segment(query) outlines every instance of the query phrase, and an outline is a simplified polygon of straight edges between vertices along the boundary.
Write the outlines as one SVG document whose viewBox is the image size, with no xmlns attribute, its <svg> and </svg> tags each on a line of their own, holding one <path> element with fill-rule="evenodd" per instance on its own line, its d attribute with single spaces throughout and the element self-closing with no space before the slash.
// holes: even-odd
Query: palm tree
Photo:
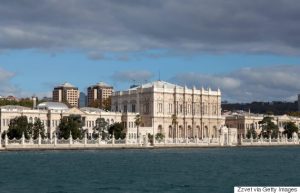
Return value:
<svg viewBox="0 0 300 193">
<path fill-rule="evenodd" d="M 173 131 L 174 132 L 175 129 L 175 135 L 177 138 L 176 133 L 176 127 L 178 123 L 176 114 L 173 114 L 171 118 L 172 118 Z M 173 133 L 173 137 L 174 137 L 174 133 Z"/>
<path fill-rule="evenodd" d="M 142 116 L 141 118 L 140 114 L 137 114 L 135 118 L 135 124 L 137 127 L 137 140 L 139 144 L 139 127 L 142 123 Z"/>
</svg>

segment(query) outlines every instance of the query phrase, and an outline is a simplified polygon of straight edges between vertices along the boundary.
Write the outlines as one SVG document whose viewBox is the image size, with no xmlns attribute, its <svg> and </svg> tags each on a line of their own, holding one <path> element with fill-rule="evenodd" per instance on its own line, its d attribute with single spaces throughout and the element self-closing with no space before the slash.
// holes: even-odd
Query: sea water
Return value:
<svg viewBox="0 0 300 193">
<path fill-rule="evenodd" d="M 140 149 L 100 150 L 72 151 L 34 151 L 0 152 L 0 193 L 77 193 L 110 192 L 179 192 L 228 193 L 233 192 L 233 186 L 300 186 L 300 147 L 254 147 L 252 148 L 233 148 L 157 149 Z"/>
</svg>

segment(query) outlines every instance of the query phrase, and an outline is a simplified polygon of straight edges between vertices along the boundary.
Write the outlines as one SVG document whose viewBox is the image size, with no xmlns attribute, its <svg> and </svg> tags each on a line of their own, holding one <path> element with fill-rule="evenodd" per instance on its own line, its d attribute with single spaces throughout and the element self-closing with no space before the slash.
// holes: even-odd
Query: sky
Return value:
<svg viewBox="0 0 300 193">
<path fill-rule="evenodd" d="M 0 6 L 0 96 L 14 95 L 20 97 L 36 95 L 40 97 L 51 96 L 53 87 L 65 82 L 69 82 L 85 92 L 87 87 L 101 81 L 105 82 L 113 86 L 115 90 L 126 90 L 132 84 L 140 84 L 151 81 L 162 80 L 181 85 L 192 86 L 216 89 L 220 88 L 222 93 L 222 99 L 231 102 L 268 101 L 295 101 L 300 90 L 299 78 L 300 70 L 300 11 L 300 2 L 296 0 L 189 0 L 84 0 L 40 0 L 38 4 L 35 0 L 20 1 L 16 0 L 2 0 Z"/>
</svg>

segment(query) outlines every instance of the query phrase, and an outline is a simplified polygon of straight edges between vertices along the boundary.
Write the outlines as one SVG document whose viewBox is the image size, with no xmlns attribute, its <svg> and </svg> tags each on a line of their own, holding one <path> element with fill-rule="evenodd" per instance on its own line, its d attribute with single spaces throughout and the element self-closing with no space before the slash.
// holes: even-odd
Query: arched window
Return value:
<svg viewBox="0 0 300 193">
<path fill-rule="evenodd" d="M 216 126 L 212 127 L 214 128 L 214 136 L 212 137 L 216 137 L 214 138 L 218 137 L 218 131 Z"/>
<path fill-rule="evenodd" d="M 202 139 L 202 131 L 199 125 L 196 126 L 198 138 L 201 139 Z"/>
<path fill-rule="evenodd" d="M 188 138 L 192 138 L 193 136 L 193 134 L 191 126 L 189 124 L 188 129 L 187 133 L 188 131 L 187 135 L 188 133 Z"/>
<path fill-rule="evenodd" d="M 158 128 L 157 133 L 162 133 L 162 125 L 159 125 Z"/>
<path fill-rule="evenodd" d="M 169 127 L 169 138 L 174 138 L 173 131 L 173 129 L 171 125 Z"/>
<path fill-rule="evenodd" d="M 209 134 L 208 127 L 206 125 L 205 128 L 204 133 L 205 131 L 204 136 L 207 137 L 208 137 L 208 132 Z"/>
<path fill-rule="evenodd" d="M 180 124 L 179 129 L 179 135 L 178 133 L 179 137 L 180 138 L 184 138 L 184 130 L 182 126 Z"/>
</svg>

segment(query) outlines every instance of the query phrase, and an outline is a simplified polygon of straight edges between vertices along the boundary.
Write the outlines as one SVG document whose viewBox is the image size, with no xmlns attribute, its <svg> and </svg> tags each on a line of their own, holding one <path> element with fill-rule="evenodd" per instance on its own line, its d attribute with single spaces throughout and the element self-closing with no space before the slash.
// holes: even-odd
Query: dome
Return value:
<svg viewBox="0 0 300 193">
<path fill-rule="evenodd" d="M 58 102 L 42 102 L 44 103 L 39 103 L 41 104 L 37 105 L 37 109 L 41 109 L 54 110 L 65 110 L 69 109 L 66 104 Z"/>
</svg>

